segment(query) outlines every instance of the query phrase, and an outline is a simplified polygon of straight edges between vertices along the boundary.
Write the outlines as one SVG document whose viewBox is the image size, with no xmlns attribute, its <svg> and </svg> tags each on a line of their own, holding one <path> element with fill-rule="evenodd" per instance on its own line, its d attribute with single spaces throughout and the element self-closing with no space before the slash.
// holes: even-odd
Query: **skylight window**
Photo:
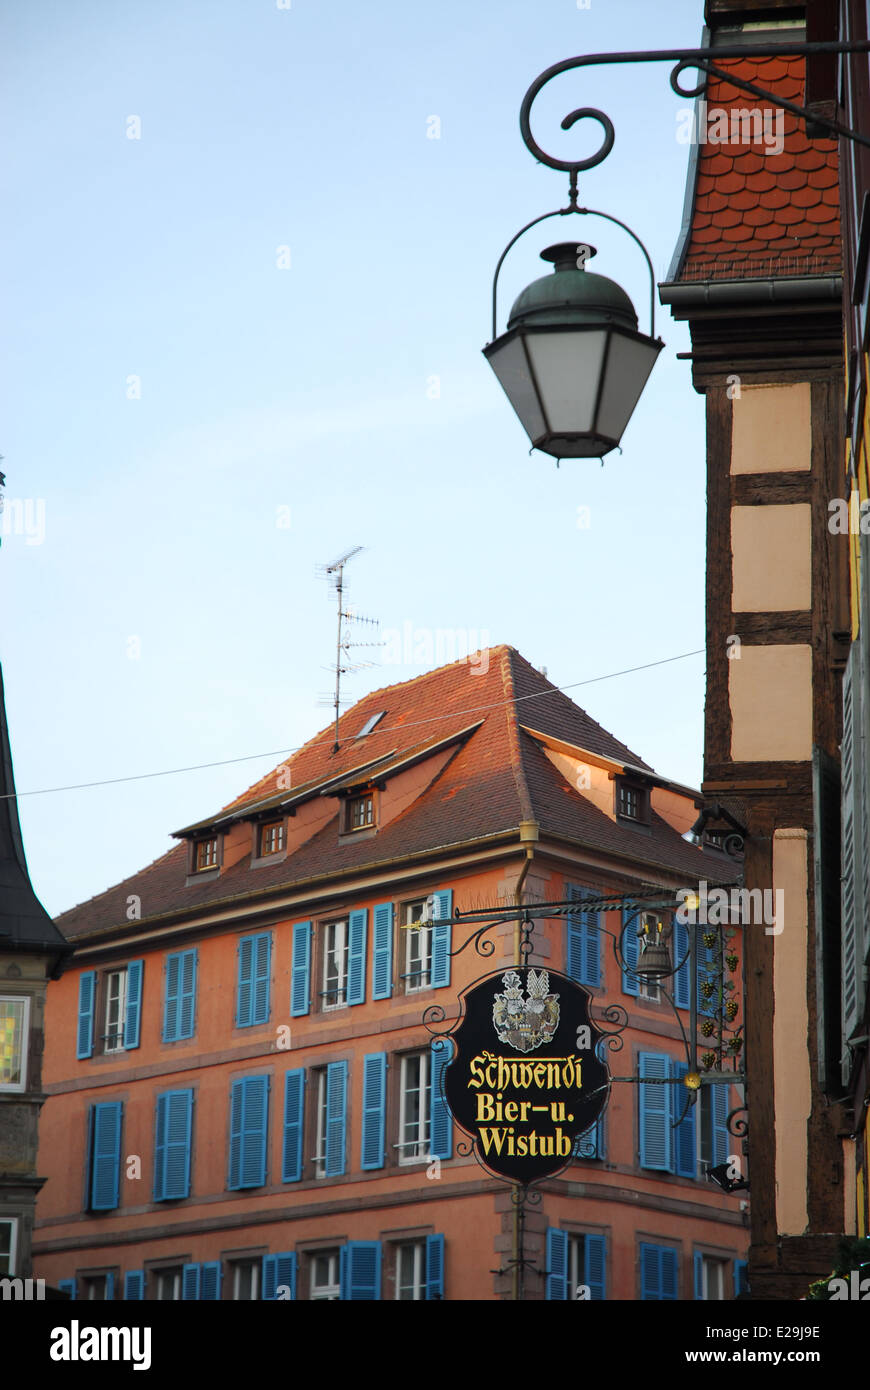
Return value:
<svg viewBox="0 0 870 1390">
<path fill-rule="evenodd" d="M 383 718 L 386 711 L 380 711 L 370 717 L 356 736 L 357 739 L 364 737 L 370 733 L 375 727 L 379 721 Z"/>
</svg>

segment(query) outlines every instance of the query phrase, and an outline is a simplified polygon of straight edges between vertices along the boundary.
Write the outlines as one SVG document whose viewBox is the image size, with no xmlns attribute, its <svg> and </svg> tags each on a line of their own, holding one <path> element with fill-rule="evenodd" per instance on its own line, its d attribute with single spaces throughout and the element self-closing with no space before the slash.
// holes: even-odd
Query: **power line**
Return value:
<svg viewBox="0 0 870 1390">
<path fill-rule="evenodd" d="M 599 676 L 503 701 L 469 707 L 449 713 L 393 726 L 379 726 L 379 732 L 403 732 L 408 729 L 480 712 L 517 705 L 525 701 L 542 698 L 573 689 L 668 664 L 704 653 L 705 648 L 692 651 Z M 9 799 L 87 789 L 143 780 L 232 765 L 265 758 L 280 757 L 295 753 L 306 747 L 320 747 L 330 742 L 326 737 L 316 741 L 284 749 L 145 773 L 49 788 L 40 789 L 3 795 L 0 799 Z M 350 736 L 340 742 L 354 742 L 357 736 Z"/>
</svg>

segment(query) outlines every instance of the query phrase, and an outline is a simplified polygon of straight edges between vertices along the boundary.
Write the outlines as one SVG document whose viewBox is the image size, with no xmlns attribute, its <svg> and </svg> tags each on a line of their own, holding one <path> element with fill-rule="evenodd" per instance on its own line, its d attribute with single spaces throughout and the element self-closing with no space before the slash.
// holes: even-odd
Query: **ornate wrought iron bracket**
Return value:
<svg viewBox="0 0 870 1390">
<path fill-rule="evenodd" d="M 658 62 L 673 62 L 670 80 L 671 89 L 682 98 L 694 98 L 702 93 L 707 77 L 714 76 L 741 90 L 761 98 L 811 124 L 829 131 L 829 138 L 841 137 L 870 148 L 870 138 L 849 127 L 778 95 L 718 65 L 722 59 L 796 56 L 837 55 L 870 51 L 870 41 L 849 42 L 781 43 L 762 45 L 737 45 L 708 48 L 608 53 L 576 56 L 552 65 L 538 76 L 525 94 L 520 111 L 520 128 L 526 146 L 537 160 L 551 168 L 569 172 L 572 210 L 576 210 L 577 173 L 599 165 L 613 149 L 615 129 L 609 117 L 598 108 L 578 107 L 563 118 L 561 125 L 566 131 L 582 119 L 594 119 L 604 130 L 604 138 L 598 150 L 584 159 L 566 160 L 547 154 L 532 136 L 530 121 L 531 108 L 540 91 L 557 75 L 582 67 Z M 694 69 L 705 76 L 695 87 L 684 89 L 678 80 L 687 69 Z"/>
</svg>

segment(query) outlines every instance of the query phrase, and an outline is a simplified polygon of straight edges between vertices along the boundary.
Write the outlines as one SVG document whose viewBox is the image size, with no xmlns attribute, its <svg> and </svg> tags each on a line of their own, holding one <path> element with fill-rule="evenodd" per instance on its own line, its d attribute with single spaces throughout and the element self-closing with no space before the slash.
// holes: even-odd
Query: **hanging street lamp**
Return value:
<svg viewBox="0 0 870 1390">
<path fill-rule="evenodd" d="M 519 115 L 523 141 L 537 162 L 569 173 L 569 205 L 533 219 L 512 238 L 496 265 L 492 291 L 492 340 L 483 350 L 528 436 L 532 446 L 556 458 L 603 457 L 618 446 L 664 342 L 655 336 L 655 280 L 651 261 L 645 246 L 629 226 L 612 215 L 577 205 L 577 173 L 599 165 L 611 151 L 615 137 L 613 123 L 603 111 L 589 107 L 575 109 L 560 122 L 565 131 L 584 118 L 596 121 L 605 134 L 599 149 L 585 159 L 570 161 L 550 156 L 535 142 L 530 125 L 530 107 L 549 80 L 570 70 L 593 65 L 672 62 L 671 89 L 685 99 L 701 95 L 707 76 L 714 75 L 803 119 L 809 133 L 836 136 L 867 146 L 869 139 L 836 120 L 770 92 L 732 71 L 716 66 L 721 60 L 746 56 L 746 47 L 725 46 L 713 49 L 669 50 L 584 55 L 559 62 L 539 75 L 526 92 Z M 536 280 L 515 299 L 504 334 L 497 333 L 497 280 L 506 255 L 523 234 L 547 218 L 572 214 L 601 217 L 619 226 L 637 243 L 645 258 L 650 278 L 650 334 L 639 332 L 637 316 L 628 294 L 614 281 L 584 268 L 596 251 L 584 243 L 562 242 L 541 252 L 542 258 L 553 262 L 555 273 Z M 778 43 L 752 49 L 753 56 L 830 55 L 870 51 L 870 40 L 844 43 Z M 689 90 L 679 85 L 682 74 L 691 68 L 702 74 L 700 82 Z"/>
</svg>

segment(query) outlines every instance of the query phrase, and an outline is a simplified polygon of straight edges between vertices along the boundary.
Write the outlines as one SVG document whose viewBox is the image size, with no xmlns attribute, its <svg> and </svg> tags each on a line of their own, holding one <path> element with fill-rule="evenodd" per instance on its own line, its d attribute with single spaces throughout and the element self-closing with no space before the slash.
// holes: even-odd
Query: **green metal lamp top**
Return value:
<svg viewBox="0 0 870 1390">
<path fill-rule="evenodd" d="M 575 241 L 553 245 L 541 252 L 541 259 L 554 262 L 554 273 L 537 279 L 524 289 L 513 304 L 508 321 L 508 330 L 520 326 L 586 326 L 611 324 L 637 332 L 637 317 L 630 298 L 620 286 L 609 278 L 590 272 L 579 266 L 596 254 L 595 248 Z"/>
</svg>

